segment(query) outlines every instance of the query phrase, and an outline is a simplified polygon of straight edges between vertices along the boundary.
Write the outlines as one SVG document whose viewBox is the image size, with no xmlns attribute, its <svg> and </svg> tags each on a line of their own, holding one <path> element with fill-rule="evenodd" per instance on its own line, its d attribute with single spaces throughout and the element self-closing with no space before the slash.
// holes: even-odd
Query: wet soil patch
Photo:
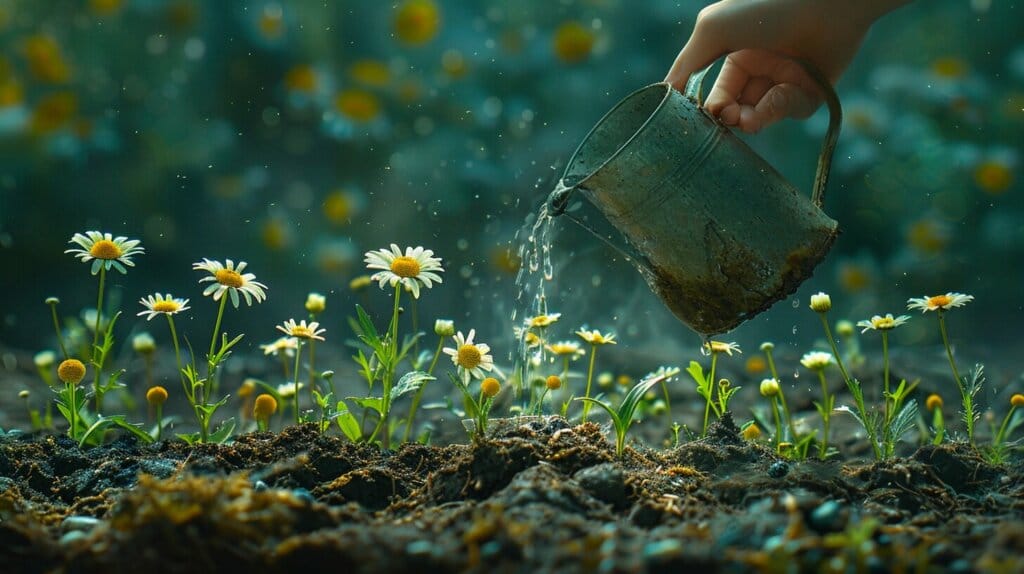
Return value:
<svg viewBox="0 0 1024 574">
<path fill-rule="evenodd" d="M 573 426 L 558 417 L 502 422 L 486 439 L 474 444 L 439 446 L 405 445 L 391 452 L 319 434 L 310 426 L 240 436 L 231 444 L 190 447 L 178 441 L 145 446 L 127 438 L 84 451 L 65 438 L 41 435 L 0 437 L 0 563 L 4 572 L 289 572 L 300 568 L 325 567 L 344 572 L 671 572 L 689 569 L 710 572 L 786 571 L 921 572 L 1024 571 L 1024 479 L 1017 459 L 1004 466 L 990 466 L 967 445 L 924 446 L 905 458 L 882 462 L 782 460 L 765 446 L 743 440 L 729 418 L 715 424 L 706 438 L 661 451 L 634 446 L 617 458 L 603 428 L 592 423 Z"/>
</svg>

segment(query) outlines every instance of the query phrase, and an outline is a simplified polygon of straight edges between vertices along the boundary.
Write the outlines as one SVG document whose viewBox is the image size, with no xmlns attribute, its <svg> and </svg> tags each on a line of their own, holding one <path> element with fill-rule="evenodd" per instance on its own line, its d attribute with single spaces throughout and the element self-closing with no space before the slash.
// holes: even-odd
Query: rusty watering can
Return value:
<svg viewBox="0 0 1024 574">
<path fill-rule="evenodd" d="M 726 127 L 701 108 L 701 87 L 708 68 L 690 77 L 683 95 L 666 83 L 652 84 L 629 95 L 608 112 L 588 134 L 567 164 L 560 186 L 548 197 L 548 214 L 565 215 L 593 232 L 587 224 L 566 208 L 574 190 L 583 194 L 621 234 L 627 243 L 624 252 L 637 266 L 651 288 L 680 320 L 704 336 L 726 332 L 794 292 L 826 255 L 838 233 L 837 223 L 822 211 L 824 193 L 841 121 L 841 108 L 830 82 L 811 65 L 800 62 L 822 89 L 830 114 L 829 127 L 820 155 L 811 196 L 804 196 Z"/>
</svg>

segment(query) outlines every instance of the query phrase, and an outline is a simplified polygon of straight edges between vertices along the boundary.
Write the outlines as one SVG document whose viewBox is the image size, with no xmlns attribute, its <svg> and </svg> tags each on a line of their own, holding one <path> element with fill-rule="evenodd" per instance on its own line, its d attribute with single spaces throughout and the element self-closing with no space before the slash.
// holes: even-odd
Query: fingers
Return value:
<svg viewBox="0 0 1024 574">
<path fill-rule="evenodd" d="M 790 83 L 775 84 L 764 93 L 763 97 L 753 106 L 745 106 L 740 115 L 738 123 L 739 128 L 748 133 L 754 133 L 784 118 L 805 118 L 812 114 L 817 106 L 817 101 L 798 85 Z"/>
<path fill-rule="evenodd" d="M 729 36 L 725 34 L 721 22 L 724 18 L 720 17 L 722 1 L 706 7 L 699 13 L 691 36 L 678 55 L 664 80 L 680 91 L 684 90 L 686 81 L 693 73 L 706 67 L 723 55 L 730 51 L 727 47 Z"/>
<path fill-rule="evenodd" d="M 714 115 L 719 115 L 728 106 L 738 101 L 751 77 L 749 73 L 741 66 L 735 63 L 730 55 L 725 62 L 704 104 L 705 109 Z"/>
</svg>

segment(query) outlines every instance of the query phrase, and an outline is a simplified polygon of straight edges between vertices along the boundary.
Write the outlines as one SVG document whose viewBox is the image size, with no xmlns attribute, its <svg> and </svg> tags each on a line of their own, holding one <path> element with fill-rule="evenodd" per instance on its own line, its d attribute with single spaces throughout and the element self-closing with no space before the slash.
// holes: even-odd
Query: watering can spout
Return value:
<svg viewBox="0 0 1024 574">
<path fill-rule="evenodd" d="M 561 181 L 549 196 L 547 202 L 547 211 L 549 216 L 554 217 L 562 215 L 566 210 L 572 191 L 576 188 L 572 187 L 566 187 Z"/>
</svg>

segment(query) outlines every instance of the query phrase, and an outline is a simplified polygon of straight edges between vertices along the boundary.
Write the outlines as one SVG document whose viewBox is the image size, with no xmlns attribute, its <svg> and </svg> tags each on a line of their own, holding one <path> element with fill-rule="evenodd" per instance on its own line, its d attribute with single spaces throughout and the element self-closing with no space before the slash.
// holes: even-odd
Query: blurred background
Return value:
<svg viewBox="0 0 1024 574">
<path fill-rule="evenodd" d="M 72 234 L 94 229 L 141 239 L 146 250 L 128 275 L 110 275 L 110 297 L 124 312 L 118 340 L 130 351 L 129 335 L 149 328 L 162 346 L 166 327 L 135 318 L 138 298 L 159 290 L 192 300 L 178 327 L 204 341 L 217 306 L 204 296 L 190 264 L 203 258 L 244 260 L 270 291 L 266 304 L 227 312 L 226 329 L 246 332 L 246 352 L 262 355 L 256 345 L 275 339 L 274 324 L 303 314 L 308 291 L 327 294 L 327 342 L 339 345 L 351 335 L 344 319 L 360 301 L 385 322 L 391 297 L 374 286 L 357 293 L 349 281 L 366 273 L 361 254 L 390 244 L 428 246 L 445 260 L 444 284 L 423 294 L 417 310 L 422 326 L 447 317 L 496 348 L 499 362 L 508 361 L 517 293 L 515 235 L 549 193 L 579 141 L 612 104 L 642 85 L 661 80 L 706 2 L 599 0 L 214 1 L 188 0 L 3 0 L 0 11 L 0 346 L 29 353 L 55 346 L 44 297 L 58 295 L 67 317 L 95 305 L 96 284 L 87 267 L 63 252 Z M 807 306 L 811 292 L 831 292 L 836 318 L 865 319 L 876 313 L 904 312 L 907 298 L 954 290 L 974 294 L 977 300 L 950 319 L 956 341 L 1010 361 L 1020 343 L 1024 265 L 1024 195 L 1021 160 L 1024 122 L 1024 10 L 1017 3 L 958 0 L 917 1 L 878 22 L 838 89 L 846 113 L 825 209 L 844 229 L 830 256 L 798 293 L 725 337 L 752 351 L 766 338 L 799 354 L 821 333 Z M 671 316 L 628 264 L 564 220 L 552 230 L 554 277 L 547 287 L 549 311 L 563 313 L 553 338 L 568 338 L 583 324 L 620 334 L 616 353 L 638 374 L 659 363 L 687 364 L 701 340 Z M 808 192 L 826 119 L 823 112 L 806 122 L 785 122 L 747 140 L 799 188 Z M 935 323 L 919 317 L 893 335 L 894 346 L 938 345 Z"/>
</svg>

